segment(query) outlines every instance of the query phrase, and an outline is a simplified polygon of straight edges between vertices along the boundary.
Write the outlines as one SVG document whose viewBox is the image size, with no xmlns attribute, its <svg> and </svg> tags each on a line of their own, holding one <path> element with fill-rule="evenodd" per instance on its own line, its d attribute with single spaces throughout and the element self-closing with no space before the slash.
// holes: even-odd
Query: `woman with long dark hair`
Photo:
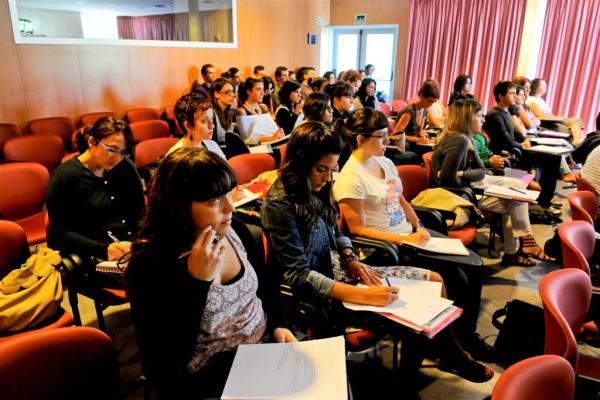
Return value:
<svg viewBox="0 0 600 400">
<path fill-rule="evenodd" d="M 232 81 L 226 78 L 218 78 L 212 83 L 210 95 L 214 112 L 214 129 L 213 140 L 217 141 L 220 145 L 225 144 L 225 132 L 233 132 L 233 115 L 232 107 L 236 100 L 237 94 Z"/>
<path fill-rule="evenodd" d="M 379 111 L 379 101 L 375 95 L 376 91 L 376 81 L 370 77 L 363 79 L 359 88 L 355 96 L 353 104 L 355 110 L 363 107 L 369 107 Z"/>
<path fill-rule="evenodd" d="M 264 83 L 262 79 L 257 79 L 250 77 L 241 85 L 239 95 L 241 106 L 237 108 L 237 115 L 241 117 L 255 115 L 269 114 L 269 110 L 267 106 L 262 103 L 264 95 Z M 249 132 L 248 137 L 244 138 L 247 144 L 253 145 L 276 140 L 282 138 L 284 134 L 282 129 L 278 129 L 275 133 L 269 134 L 262 132 Z"/>
<path fill-rule="evenodd" d="M 451 106 L 455 101 L 459 99 L 470 98 L 475 98 L 471 93 L 472 87 L 472 79 L 470 75 L 465 74 L 461 74 L 456 78 L 454 82 L 453 91 L 450 96 L 448 106 Z"/>
<path fill-rule="evenodd" d="M 149 197 L 148 211 L 141 231 L 134 242 L 126 276 L 128 283 L 132 314 L 144 371 L 150 387 L 158 391 L 161 398 L 200 398 L 220 396 L 238 345 L 274 340 L 278 342 L 296 341 L 293 335 L 286 327 L 282 314 L 277 312 L 277 292 L 267 292 L 274 285 L 264 285 L 248 260 L 247 253 L 238 234 L 232 228 L 232 214 L 234 210 L 231 192 L 236 186 L 235 174 L 224 159 L 204 149 L 182 148 L 168 155 L 159 166 Z"/>
<path fill-rule="evenodd" d="M 275 113 L 275 118 L 277 123 L 284 131 L 286 135 L 290 134 L 293 129 L 303 120 L 303 115 L 302 110 L 304 103 L 302 96 L 300 84 L 294 81 L 287 80 L 283 85 L 279 92 L 280 105 Z"/>
</svg>

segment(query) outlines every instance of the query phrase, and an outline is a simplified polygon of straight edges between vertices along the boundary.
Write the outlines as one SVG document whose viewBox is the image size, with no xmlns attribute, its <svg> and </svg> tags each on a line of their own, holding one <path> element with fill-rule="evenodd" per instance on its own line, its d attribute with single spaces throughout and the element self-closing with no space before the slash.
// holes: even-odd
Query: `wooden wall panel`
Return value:
<svg viewBox="0 0 600 400">
<path fill-rule="evenodd" d="M 26 103 L 21 82 L 21 75 L 16 48 L 14 43 L 8 8 L 6 2 L 0 2 L 0 56 L 2 59 L 0 62 L 0 122 L 9 122 L 21 124 L 28 119 Z"/>
<path fill-rule="evenodd" d="M 401 87 L 405 74 L 405 60 L 407 52 L 410 4 L 410 0 L 331 0 L 331 25 L 354 25 L 354 15 L 358 13 L 367 13 L 367 24 L 371 25 L 386 24 L 398 24 L 398 33 L 394 89 L 395 97 L 399 99 Z M 409 94 L 409 96 L 414 96 L 414 94 Z"/>
<path fill-rule="evenodd" d="M 26 124 L 29 119 L 48 116 L 70 116 L 75 122 L 82 113 L 103 110 L 124 111 L 129 108 L 148 106 L 160 108 L 173 103 L 182 94 L 188 91 L 202 64 L 211 62 L 219 72 L 236 65 L 247 77 L 255 64 L 262 64 L 271 72 L 279 65 L 293 66 L 308 65 L 319 66 L 320 49 L 318 45 L 309 46 L 306 42 L 307 32 L 321 32 L 316 25 L 316 16 L 329 18 L 330 0 L 238 0 L 238 49 L 209 49 L 103 46 L 14 45 L 7 2 L 0 0 L 0 48 L 3 59 L 0 71 L 0 122 Z"/>
<path fill-rule="evenodd" d="M 82 96 L 83 100 L 82 113 L 87 113 L 101 111 L 114 111 L 120 113 L 131 107 L 132 101 L 132 95 L 129 66 L 129 52 L 127 47 L 117 46 L 78 46 L 78 55 L 81 77 Z"/>
<path fill-rule="evenodd" d="M 81 115 L 83 107 L 82 91 L 79 66 L 79 60 L 76 46 L 56 45 L 19 45 L 17 49 L 22 80 L 22 89 L 25 97 L 29 119 L 33 119 L 54 116 L 65 116 L 73 118 Z"/>
</svg>

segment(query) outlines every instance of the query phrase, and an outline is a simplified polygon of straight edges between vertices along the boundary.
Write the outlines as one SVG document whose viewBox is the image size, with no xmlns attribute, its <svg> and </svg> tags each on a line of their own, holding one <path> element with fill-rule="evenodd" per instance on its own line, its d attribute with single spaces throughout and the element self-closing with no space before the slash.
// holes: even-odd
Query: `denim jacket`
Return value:
<svg viewBox="0 0 600 400">
<path fill-rule="evenodd" d="M 272 260 L 278 265 L 283 276 L 283 281 L 294 290 L 306 295 L 317 295 L 323 297 L 328 295 L 334 284 L 331 250 L 341 251 L 346 248 L 353 248 L 350 239 L 342 235 L 337 225 L 328 225 L 323 218 L 317 218 L 317 223 L 312 226 L 305 226 L 303 222 L 297 219 L 294 206 L 289 196 L 285 193 L 282 183 L 278 180 L 271 188 L 263 202 L 262 211 L 262 226 L 272 247 Z"/>
</svg>

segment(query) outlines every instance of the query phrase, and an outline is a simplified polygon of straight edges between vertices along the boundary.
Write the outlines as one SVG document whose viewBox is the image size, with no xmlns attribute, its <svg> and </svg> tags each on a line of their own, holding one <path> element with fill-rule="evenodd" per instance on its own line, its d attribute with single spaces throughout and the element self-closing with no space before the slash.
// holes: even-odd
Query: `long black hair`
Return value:
<svg viewBox="0 0 600 400">
<path fill-rule="evenodd" d="M 376 81 L 371 78 L 364 78 L 361 83 L 361 85 L 358 90 L 356 94 L 360 102 L 364 107 L 368 107 L 375 108 L 375 93 L 371 97 L 367 94 L 366 90 L 369 84 L 374 83 L 376 91 Z"/>
<path fill-rule="evenodd" d="M 148 201 L 148 207 L 141 231 L 134 242 L 133 254 L 140 243 L 146 243 L 156 250 L 166 255 L 174 256 L 190 249 L 196 239 L 196 232 L 191 213 L 192 202 L 201 202 L 220 197 L 233 189 L 237 184 L 235 174 L 226 161 L 214 153 L 202 148 L 180 148 L 167 156 L 160 164 L 153 181 Z"/>
<path fill-rule="evenodd" d="M 320 191 L 314 193 L 312 188 L 311 171 L 320 159 L 331 154 L 340 155 L 344 147 L 344 144 L 340 134 L 328 128 L 323 123 L 312 121 L 307 121 L 297 127 L 291 134 L 286 153 L 286 161 L 279 171 L 280 179 L 286 192 L 294 205 L 297 217 L 308 226 L 313 226 L 320 216 L 329 224 L 335 224 L 338 216 L 331 190 L 331 182 L 327 183 Z"/>
</svg>

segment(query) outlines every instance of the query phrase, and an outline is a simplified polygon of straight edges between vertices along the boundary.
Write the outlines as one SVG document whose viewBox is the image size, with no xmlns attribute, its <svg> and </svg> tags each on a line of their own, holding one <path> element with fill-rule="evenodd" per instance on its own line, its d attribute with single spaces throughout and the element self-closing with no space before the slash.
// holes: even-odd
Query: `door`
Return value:
<svg viewBox="0 0 600 400">
<path fill-rule="evenodd" d="M 373 26 L 371 27 L 365 26 L 360 28 L 352 27 L 332 27 L 333 51 L 331 68 L 338 73 L 350 69 L 364 69 L 366 65 L 371 64 L 375 67 L 373 78 L 377 83 L 377 91 L 382 91 L 390 104 L 393 97 L 393 87 L 396 53 L 397 28 L 388 26 L 382 27 Z"/>
</svg>

